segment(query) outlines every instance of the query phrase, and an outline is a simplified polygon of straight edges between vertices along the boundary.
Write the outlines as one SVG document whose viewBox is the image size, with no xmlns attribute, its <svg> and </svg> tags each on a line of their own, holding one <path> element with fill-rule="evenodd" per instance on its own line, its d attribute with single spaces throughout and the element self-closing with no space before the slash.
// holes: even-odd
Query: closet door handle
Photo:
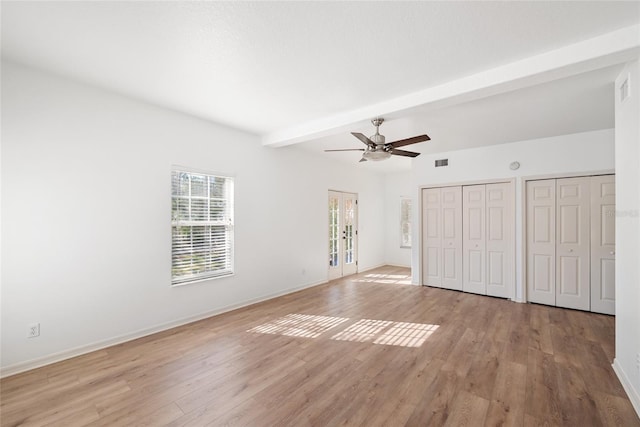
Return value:
<svg viewBox="0 0 640 427">
<path fill-rule="evenodd" d="M 615 255 L 615 251 L 611 251 L 610 253 L 611 255 Z"/>
</svg>

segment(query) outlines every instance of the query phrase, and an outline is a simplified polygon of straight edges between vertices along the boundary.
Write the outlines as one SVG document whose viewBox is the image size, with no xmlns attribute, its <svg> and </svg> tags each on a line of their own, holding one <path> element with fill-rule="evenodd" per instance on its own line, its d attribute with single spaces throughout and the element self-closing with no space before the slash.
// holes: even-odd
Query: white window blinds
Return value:
<svg viewBox="0 0 640 427">
<path fill-rule="evenodd" d="M 229 177 L 209 175 L 174 169 L 172 173 L 172 285 L 183 284 L 208 278 L 233 274 L 233 179 Z"/>
</svg>

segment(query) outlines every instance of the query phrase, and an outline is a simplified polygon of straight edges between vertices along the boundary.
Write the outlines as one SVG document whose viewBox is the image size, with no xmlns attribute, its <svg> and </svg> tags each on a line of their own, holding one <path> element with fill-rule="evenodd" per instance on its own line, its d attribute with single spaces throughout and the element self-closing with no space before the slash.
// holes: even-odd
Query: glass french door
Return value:
<svg viewBox="0 0 640 427">
<path fill-rule="evenodd" d="M 357 194 L 334 191 L 329 191 L 328 207 L 329 221 L 329 280 L 356 273 L 357 271 L 357 231 L 358 209 Z"/>
</svg>

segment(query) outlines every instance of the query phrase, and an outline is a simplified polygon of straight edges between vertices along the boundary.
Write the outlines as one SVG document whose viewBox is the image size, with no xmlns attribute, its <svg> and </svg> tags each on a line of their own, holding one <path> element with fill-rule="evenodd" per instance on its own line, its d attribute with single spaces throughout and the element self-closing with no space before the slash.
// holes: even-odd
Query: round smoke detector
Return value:
<svg viewBox="0 0 640 427">
<path fill-rule="evenodd" d="M 520 168 L 520 163 L 517 161 L 511 162 L 509 166 L 511 170 L 516 170 Z"/>
</svg>

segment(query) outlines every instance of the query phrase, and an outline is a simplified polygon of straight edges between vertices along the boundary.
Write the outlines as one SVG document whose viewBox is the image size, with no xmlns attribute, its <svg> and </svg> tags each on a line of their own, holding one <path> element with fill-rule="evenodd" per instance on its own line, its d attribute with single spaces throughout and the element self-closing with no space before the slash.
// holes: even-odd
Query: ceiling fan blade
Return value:
<svg viewBox="0 0 640 427">
<path fill-rule="evenodd" d="M 397 155 L 409 157 L 416 157 L 420 155 L 420 153 L 413 152 L 402 150 L 395 149 L 391 149 L 390 152 L 393 155 Z"/>
<path fill-rule="evenodd" d="M 424 134 L 425 135 L 421 135 L 396 141 L 385 144 L 387 146 L 394 148 L 400 147 L 408 145 L 426 141 L 430 140 L 430 137 L 428 135 Z"/>
<path fill-rule="evenodd" d="M 366 162 L 367 160 L 367 159 L 363 157 L 364 158 L 361 158 L 359 162 Z"/>
<path fill-rule="evenodd" d="M 350 133 L 361 141 L 366 145 L 368 146 L 370 145 L 374 145 L 376 144 L 367 137 L 364 134 L 355 132 L 352 132 Z"/>
<path fill-rule="evenodd" d="M 348 151 L 365 151 L 365 149 L 331 149 L 329 150 L 323 150 L 326 152 L 331 152 Z"/>
</svg>

